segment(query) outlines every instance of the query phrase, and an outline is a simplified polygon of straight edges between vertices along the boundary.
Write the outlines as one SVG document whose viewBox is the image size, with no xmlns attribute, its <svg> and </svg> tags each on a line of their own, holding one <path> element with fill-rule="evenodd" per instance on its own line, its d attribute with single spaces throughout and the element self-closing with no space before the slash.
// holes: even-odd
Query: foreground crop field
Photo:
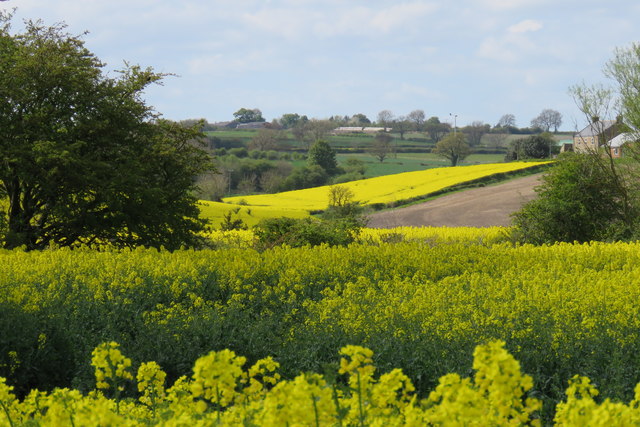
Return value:
<svg viewBox="0 0 640 427">
<path fill-rule="evenodd" d="M 120 425 L 141 426 L 156 425 L 287 426 L 291 425 L 320 426 L 352 426 L 495 425 L 543 425 L 540 416 L 541 400 L 528 395 L 533 385 L 531 376 L 521 373 L 520 365 L 504 348 L 504 342 L 496 341 L 475 347 L 473 364 L 474 379 L 464 378 L 457 374 L 448 374 L 440 378 L 437 388 L 426 398 L 417 397 L 411 380 L 399 368 L 378 375 L 371 350 L 360 346 L 347 346 L 341 349 L 338 372 L 301 373 L 292 380 L 281 379 L 278 362 L 269 357 L 259 360 L 247 370 L 245 358 L 227 349 L 202 356 L 194 364 L 193 375 L 180 377 L 170 388 L 165 384 L 166 374 L 156 362 L 141 363 L 134 378 L 131 359 L 124 356 L 115 342 L 103 343 L 93 350 L 91 364 L 95 367 L 96 389 L 85 395 L 77 390 L 57 389 L 51 393 L 34 391 L 21 401 L 12 393 L 13 388 L 0 377 L 0 421 L 4 425 Z M 635 389 L 634 399 L 628 404 L 606 400 L 600 404 L 595 401 L 598 391 L 587 378 L 576 375 L 570 380 L 566 400 L 557 405 L 554 423 L 565 426 L 602 425 L 637 425 L 640 421 L 640 383 Z M 119 399 L 123 389 L 137 383 L 138 399 Z"/>
<path fill-rule="evenodd" d="M 280 365 L 279 374 L 292 381 L 302 372 L 336 372 L 340 349 L 354 344 L 372 349 L 377 372 L 385 373 L 397 368 L 407 375 L 420 398 L 427 398 L 445 374 L 470 375 L 475 347 L 500 339 L 534 382 L 528 396 L 542 401 L 541 418 L 550 421 L 571 379 L 576 374 L 589 377 L 604 398 L 630 402 L 640 378 L 640 243 L 528 246 L 514 247 L 501 241 L 498 229 L 492 237 L 469 233 L 447 238 L 448 229 L 430 237 L 402 230 L 384 231 L 349 247 L 280 248 L 259 252 L 248 247 L 216 250 L 167 252 L 142 249 L 131 251 L 51 250 L 40 252 L 0 251 L 0 374 L 21 398 L 34 388 L 72 387 L 84 393 L 96 387 L 91 351 L 102 342 L 115 341 L 132 361 L 134 373 L 141 362 L 156 361 L 166 373 L 169 386 L 182 375 L 191 375 L 195 361 L 212 351 L 230 350 L 246 358 L 247 367 L 270 355 Z M 132 386 L 123 388 L 121 396 L 138 396 Z"/>
</svg>

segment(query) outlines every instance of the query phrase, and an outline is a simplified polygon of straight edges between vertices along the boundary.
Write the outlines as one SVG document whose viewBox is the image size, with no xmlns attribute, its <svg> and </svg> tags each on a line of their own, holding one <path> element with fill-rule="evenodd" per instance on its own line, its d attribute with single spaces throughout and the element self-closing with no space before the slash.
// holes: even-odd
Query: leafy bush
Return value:
<svg viewBox="0 0 640 427">
<path fill-rule="evenodd" d="M 632 232 L 623 222 L 624 209 L 617 191 L 618 187 L 602 163 L 602 159 L 597 155 L 567 153 L 543 176 L 541 185 L 536 189 L 538 197 L 528 203 L 513 216 L 513 238 L 517 241 L 538 244 L 558 242 L 585 242 L 593 240 L 613 240 L 630 236 Z"/>
<path fill-rule="evenodd" d="M 313 218 L 296 219 L 292 218 L 273 218 L 264 220 L 255 227 L 254 231 L 258 241 L 258 248 L 263 249 L 283 245 L 292 247 L 313 246 L 324 244 L 331 246 L 343 246 L 353 242 L 355 238 L 355 232 L 357 228 L 350 220 L 325 220 Z"/>
<path fill-rule="evenodd" d="M 279 190 L 282 192 L 287 191 L 316 187 L 324 185 L 328 182 L 329 176 L 325 170 L 320 165 L 310 165 L 312 166 L 303 167 L 295 169 L 282 183 Z"/>
<path fill-rule="evenodd" d="M 226 151 L 230 155 L 232 155 L 241 158 L 248 157 L 249 153 L 247 149 L 244 147 L 241 147 L 237 148 L 232 148 Z"/>
</svg>

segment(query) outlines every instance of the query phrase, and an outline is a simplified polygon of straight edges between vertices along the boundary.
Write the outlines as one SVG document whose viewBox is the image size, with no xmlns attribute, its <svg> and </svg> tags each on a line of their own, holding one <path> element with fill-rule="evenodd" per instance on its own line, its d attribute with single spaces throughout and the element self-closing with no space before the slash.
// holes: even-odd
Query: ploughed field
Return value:
<svg viewBox="0 0 640 427">
<path fill-rule="evenodd" d="M 403 226 L 416 226 L 480 227 L 501 226 L 508 226 L 511 222 L 511 214 L 519 210 L 523 204 L 533 199 L 536 195 L 534 189 L 540 182 L 540 173 L 484 187 L 475 188 L 444 195 L 432 200 L 405 207 L 369 214 L 368 226 L 376 228 L 389 228 Z"/>
</svg>

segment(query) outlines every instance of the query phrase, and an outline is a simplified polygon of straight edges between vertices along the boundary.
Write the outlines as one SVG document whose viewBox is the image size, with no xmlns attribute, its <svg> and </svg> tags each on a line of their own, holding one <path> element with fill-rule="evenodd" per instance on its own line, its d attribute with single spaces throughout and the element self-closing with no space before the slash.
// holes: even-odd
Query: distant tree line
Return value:
<svg viewBox="0 0 640 427">
<path fill-rule="evenodd" d="M 372 120 L 362 113 L 357 113 L 351 116 L 333 115 L 326 119 L 311 118 L 297 113 L 284 113 L 280 118 L 267 122 L 258 108 L 241 108 L 233 114 L 234 120 L 222 123 L 226 126 L 249 123 L 264 123 L 264 128 L 291 130 L 298 139 L 314 139 L 318 132 L 325 134 L 329 131 L 339 127 L 351 126 L 356 127 L 378 126 L 392 129 L 403 141 L 406 134 L 410 132 L 425 133 L 435 143 L 454 129 L 451 123 L 443 122 L 436 116 L 427 117 L 424 111 L 420 109 L 416 109 L 405 115 L 396 116 L 391 110 L 383 110 L 378 113 L 376 120 Z M 562 124 L 562 114 L 552 109 L 544 109 L 541 113 L 530 121 L 530 126 L 521 128 L 516 126 L 516 119 L 514 115 L 509 113 L 502 116 L 495 125 L 488 124 L 481 121 L 474 121 L 467 125 L 457 128 L 467 135 L 468 141 L 471 146 L 478 145 L 483 135 L 493 133 L 520 134 L 536 134 L 544 132 L 557 132 Z M 203 131 L 215 130 L 220 127 L 201 119 L 189 119 L 182 122 L 186 124 L 191 124 L 204 121 Z"/>
</svg>

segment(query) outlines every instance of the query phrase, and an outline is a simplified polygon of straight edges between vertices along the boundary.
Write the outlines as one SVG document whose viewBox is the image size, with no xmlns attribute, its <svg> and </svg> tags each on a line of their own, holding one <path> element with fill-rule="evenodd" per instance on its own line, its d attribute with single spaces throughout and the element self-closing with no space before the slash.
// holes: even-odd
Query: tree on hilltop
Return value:
<svg viewBox="0 0 640 427">
<path fill-rule="evenodd" d="M 562 123 L 562 114 L 555 110 L 549 109 L 544 109 L 540 114 L 531 121 L 531 126 L 534 128 L 539 128 L 545 131 L 545 132 L 549 132 L 551 128 L 554 128 L 554 132 L 557 132 Z"/>
<path fill-rule="evenodd" d="M 239 123 L 264 122 L 266 122 L 262 115 L 262 111 L 257 108 L 251 109 L 241 108 L 233 114 L 235 119 Z"/>
</svg>

